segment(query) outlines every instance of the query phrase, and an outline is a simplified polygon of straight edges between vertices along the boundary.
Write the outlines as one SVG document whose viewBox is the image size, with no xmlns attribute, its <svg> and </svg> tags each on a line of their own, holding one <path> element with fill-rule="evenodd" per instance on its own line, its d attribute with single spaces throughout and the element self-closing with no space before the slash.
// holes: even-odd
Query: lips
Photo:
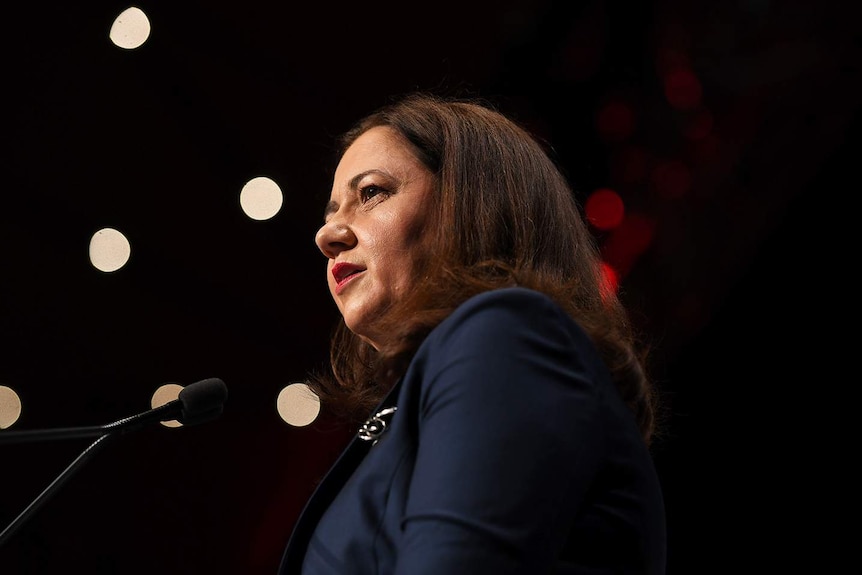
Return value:
<svg viewBox="0 0 862 575">
<path fill-rule="evenodd" d="M 365 269 L 359 266 L 350 263 L 340 262 L 332 266 L 331 272 L 336 282 L 336 293 L 340 293 L 344 285 L 357 276 L 361 272 L 365 271 Z"/>
</svg>

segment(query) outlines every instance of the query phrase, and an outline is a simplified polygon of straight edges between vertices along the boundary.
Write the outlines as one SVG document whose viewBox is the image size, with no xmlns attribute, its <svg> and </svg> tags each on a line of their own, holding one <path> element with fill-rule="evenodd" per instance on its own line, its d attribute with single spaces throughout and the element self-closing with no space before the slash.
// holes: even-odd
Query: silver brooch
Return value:
<svg viewBox="0 0 862 575">
<path fill-rule="evenodd" d="M 397 409 L 396 405 L 383 409 L 372 416 L 361 426 L 358 432 L 358 437 L 363 440 L 372 442 L 372 446 L 376 444 L 382 434 L 386 431 L 388 423 Z"/>
</svg>

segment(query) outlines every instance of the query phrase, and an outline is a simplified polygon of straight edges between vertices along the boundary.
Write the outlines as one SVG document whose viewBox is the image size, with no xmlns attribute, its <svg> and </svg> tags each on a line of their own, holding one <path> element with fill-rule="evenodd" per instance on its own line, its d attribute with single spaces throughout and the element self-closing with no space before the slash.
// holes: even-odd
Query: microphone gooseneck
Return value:
<svg viewBox="0 0 862 575">
<path fill-rule="evenodd" d="M 209 378 L 185 386 L 180 392 L 177 399 L 156 408 L 100 426 L 70 427 L 38 430 L 6 431 L 0 432 L 0 444 L 9 443 L 18 443 L 59 439 L 73 439 L 87 437 L 95 437 L 111 433 L 123 434 L 140 429 L 152 423 L 157 423 L 162 421 L 177 420 L 185 426 L 195 425 L 217 418 L 223 411 L 223 405 L 227 397 L 227 389 L 224 382 L 217 378 Z"/>
<path fill-rule="evenodd" d="M 53 481 L 0 533 L 0 548 L 6 542 L 19 527 L 43 505 L 53 493 L 59 489 L 74 472 L 117 436 L 110 434 L 104 434 L 96 440 L 89 446 Z"/>
<path fill-rule="evenodd" d="M 7 432 L 0 432 L 0 443 L 22 442 L 51 439 L 63 439 L 100 436 L 88 447 L 0 533 L 0 546 L 11 537 L 12 533 L 29 517 L 78 469 L 106 445 L 120 436 L 155 422 L 177 420 L 185 426 L 199 424 L 213 419 L 222 413 L 224 403 L 227 397 L 227 388 L 222 380 L 215 378 L 209 378 L 188 385 L 181 390 L 177 399 L 151 410 L 100 426 Z"/>
</svg>

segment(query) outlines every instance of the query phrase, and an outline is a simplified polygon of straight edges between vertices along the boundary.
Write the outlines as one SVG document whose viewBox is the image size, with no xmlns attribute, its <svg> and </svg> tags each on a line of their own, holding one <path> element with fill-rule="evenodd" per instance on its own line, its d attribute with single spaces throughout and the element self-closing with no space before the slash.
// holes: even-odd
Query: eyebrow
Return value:
<svg viewBox="0 0 862 575">
<path fill-rule="evenodd" d="M 332 200 L 330 200 L 326 205 L 324 209 L 323 216 L 324 224 L 327 219 L 331 214 L 336 212 L 338 208 L 338 203 Z"/>
<path fill-rule="evenodd" d="M 348 182 L 346 187 L 350 190 L 354 190 L 357 189 L 359 183 L 366 175 L 374 173 L 386 175 L 386 172 L 378 169 L 370 169 L 354 175 Z M 324 207 L 323 217 L 324 223 L 329 216 L 337 211 L 339 206 L 338 202 L 331 200 Z"/>
</svg>

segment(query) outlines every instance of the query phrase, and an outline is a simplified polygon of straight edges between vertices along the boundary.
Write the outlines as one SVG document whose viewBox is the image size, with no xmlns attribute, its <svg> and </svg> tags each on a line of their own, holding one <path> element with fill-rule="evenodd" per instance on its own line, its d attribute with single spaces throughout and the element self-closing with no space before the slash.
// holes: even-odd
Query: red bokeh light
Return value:
<svg viewBox="0 0 862 575">
<path fill-rule="evenodd" d="M 601 188 L 594 191 L 587 199 L 584 206 L 586 218 L 591 225 L 600 230 L 609 230 L 615 228 L 623 221 L 625 210 L 623 201 L 615 191 L 608 188 Z"/>
<path fill-rule="evenodd" d="M 664 89 L 665 95 L 670 105 L 677 109 L 684 110 L 689 110 L 697 108 L 701 104 L 702 90 L 700 82 L 696 76 L 689 69 L 681 68 L 677 68 L 667 73 L 664 77 Z"/>
<path fill-rule="evenodd" d="M 620 277 L 624 277 L 628 272 L 638 257 L 648 249 L 652 242 L 654 235 L 655 222 L 645 215 L 631 214 L 625 217 L 621 225 L 617 227 L 602 246 L 602 254 L 605 261 L 614 268 Z"/>
<path fill-rule="evenodd" d="M 602 276 L 602 284 L 604 289 L 607 294 L 611 294 L 616 293 L 619 285 L 619 278 L 615 269 L 611 265 L 606 262 L 602 262 L 600 271 Z"/>
</svg>

